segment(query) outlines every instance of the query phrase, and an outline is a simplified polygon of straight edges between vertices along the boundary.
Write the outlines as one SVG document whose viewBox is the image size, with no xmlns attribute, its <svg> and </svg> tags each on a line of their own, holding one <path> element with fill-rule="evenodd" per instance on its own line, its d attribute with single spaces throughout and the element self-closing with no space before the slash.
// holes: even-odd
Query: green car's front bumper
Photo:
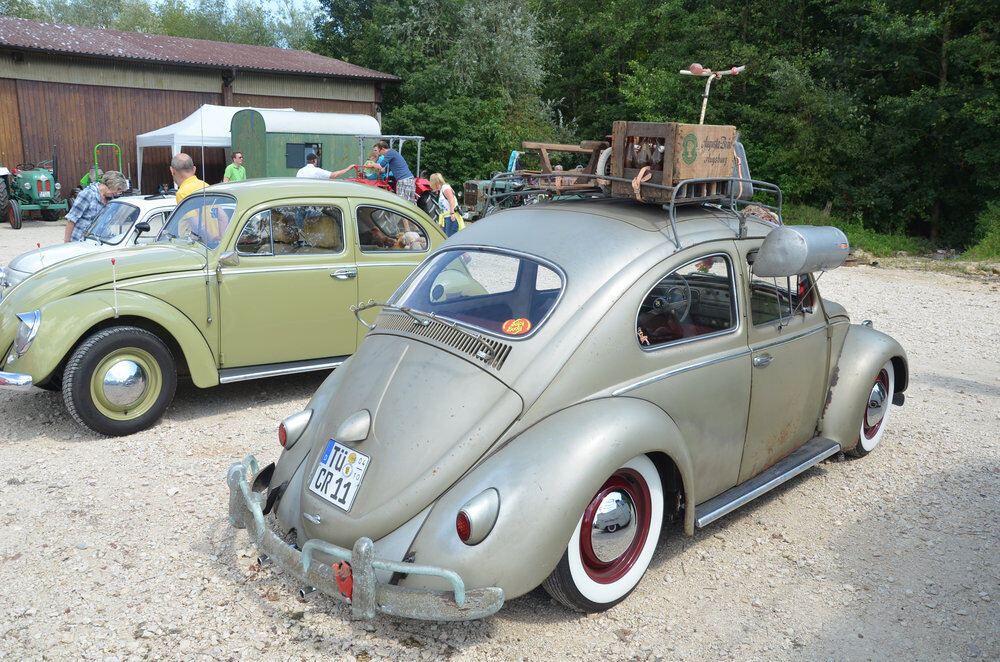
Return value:
<svg viewBox="0 0 1000 662">
<path fill-rule="evenodd" d="M 231 465 L 226 479 L 230 489 L 229 512 L 230 521 L 235 528 L 245 528 L 257 548 L 272 561 L 307 585 L 337 599 L 351 603 L 353 618 L 372 619 L 377 611 L 393 616 L 417 619 L 449 621 L 470 620 L 486 617 L 499 610 L 504 600 L 503 590 L 498 587 L 466 590 L 463 581 L 456 572 L 443 568 L 391 561 L 374 557 L 374 543 L 367 537 L 358 538 L 351 550 L 319 540 L 309 540 L 299 549 L 284 542 L 265 524 L 261 506 L 262 496 L 252 490 L 251 484 L 259 469 L 256 459 L 250 455 L 242 462 Z M 453 591 L 418 590 L 377 582 L 375 574 L 376 569 L 405 574 L 420 574 L 440 577 L 452 583 Z M 352 598 L 346 598 L 339 589 L 332 566 L 314 560 L 316 552 L 351 564 L 353 583 Z"/>
</svg>

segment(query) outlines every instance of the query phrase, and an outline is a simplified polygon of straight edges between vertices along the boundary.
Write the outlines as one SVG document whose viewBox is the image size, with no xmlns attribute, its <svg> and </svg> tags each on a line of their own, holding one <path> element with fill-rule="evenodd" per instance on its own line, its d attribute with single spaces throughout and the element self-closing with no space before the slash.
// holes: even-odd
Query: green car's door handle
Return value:
<svg viewBox="0 0 1000 662">
<path fill-rule="evenodd" d="M 755 356 L 753 359 L 753 366 L 763 368 L 770 364 L 774 357 L 768 354 L 762 354 L 764 355 Z"/>
<path fill-rule="evenodd" d="M 331 273 L 331 277 L 340 280 L 346 280 L 357 277 L 357 269 L 351 268 L 346 268 L 344 269 L 340 269 Z"/>
</svg>

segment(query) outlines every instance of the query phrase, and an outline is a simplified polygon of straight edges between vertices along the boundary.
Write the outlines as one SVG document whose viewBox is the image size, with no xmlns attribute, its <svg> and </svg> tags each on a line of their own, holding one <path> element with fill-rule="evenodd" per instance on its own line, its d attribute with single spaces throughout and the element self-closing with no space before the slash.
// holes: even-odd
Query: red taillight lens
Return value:
<svg viewBox="0 0 1000 662">
<path fill-rule="evenodd" d="M 456 521 L 456 528 L 459 538 L 464 542 L 469 540 L 471 533 L 471 523 L 468 517 L 464 511 L 460 511 L 457 516 Z"/>
<path fill-rule="evenodd" d="M 281 446 L 285 447 L 287 440 L 287 432 L 283 422 L 279 425 L 278 432 L 278 439 Z"/>
</svg>

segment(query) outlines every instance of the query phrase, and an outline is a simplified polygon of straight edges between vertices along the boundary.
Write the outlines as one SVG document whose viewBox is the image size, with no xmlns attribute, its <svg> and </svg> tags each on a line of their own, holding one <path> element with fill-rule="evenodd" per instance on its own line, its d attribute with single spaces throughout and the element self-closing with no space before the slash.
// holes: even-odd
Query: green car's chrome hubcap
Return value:
<svg viewBox="0 0 1000 662">
<path fill-rule="evenodd" d="M 162 384 L 162 376 L 155 360 L 149 353 L 137 348 L 125 348 L 111 353 L 100 362 L 91 379 L 90 390 L 93 402 L 102 415 L 115 420 L 131 420 L 149 411 L 155 402 L 160 392 Z"/>
</svg>

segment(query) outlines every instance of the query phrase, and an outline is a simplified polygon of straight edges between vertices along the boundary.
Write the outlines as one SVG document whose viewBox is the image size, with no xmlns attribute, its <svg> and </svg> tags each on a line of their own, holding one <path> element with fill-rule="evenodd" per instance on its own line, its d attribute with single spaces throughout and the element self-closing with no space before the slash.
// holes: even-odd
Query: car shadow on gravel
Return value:
<svg viewBox="0 0 1000 662">
<path fill-rule="evenodd" d="M 205 389 L 199 388 L 187 379 L 179 380 L 173 403 L 167 408 L 166 417 L 176 422 L 194 420 L 212 414 L 237 412 L 260 406 L 281 405 L 291 401 L 310 398 L 331 371 L 318 371 L 293 375 L 289 375 L 224 384 Z M 267 420 L 266 424 L 276 426 L 278 422 Z"/>
<path fill-rule="evenodd" d="M 469 622 L 446 622 L 399 619 L 378 615 L 371 621 L 352 621 L 350 606 L 316 591 L 303 599 L 298 592 L 305 586 L 273 564 L 257 565 L 256 561 L 258 554 L 244 531 L 234 529 L 227 518 L 216 518 L 209 525 L 205 537 L 192 545 L 192 552 L 206 559 L 220 580 L 233 587 L 235 598 L 245 609 L 259 612 L 272 620 L 275 626 L 300 630 L 294 637 L 299 646 L 311 647 L 317 654 L 341 655 L 346 652 L 357 657 L 382 658 L 386 655 L 373 652 L 377 648 L 419 649 L 434 656 L 448 657 L 460 648 L 485 644 L 497 633 L 493 618 Z M 366 642 L 370 638 L 376 638 L 376 643 Z"/>
</svg>

